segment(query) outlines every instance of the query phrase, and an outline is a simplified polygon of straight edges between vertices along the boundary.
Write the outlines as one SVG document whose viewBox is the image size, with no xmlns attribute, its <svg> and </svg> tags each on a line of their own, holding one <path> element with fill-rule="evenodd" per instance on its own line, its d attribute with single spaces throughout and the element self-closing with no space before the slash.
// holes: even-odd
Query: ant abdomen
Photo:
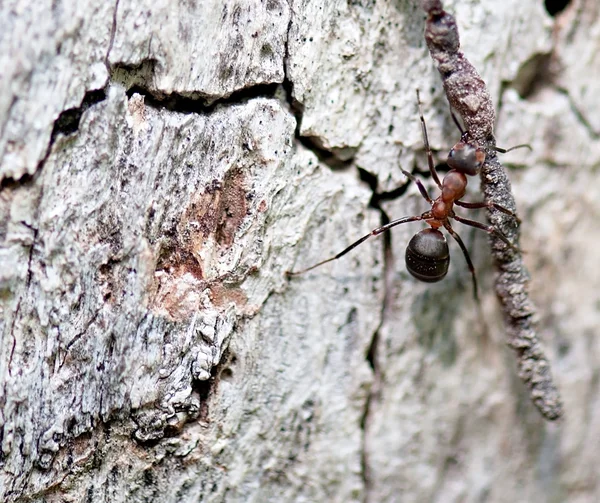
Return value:
<svg viewBox="0 0 600 503">
<path fill-rule="evenodd" d="M 407 270 L 416 278 L 425 282 L 437 282 L 443 279 L 447 273 L 450 261 L 449 248 L 445 237 L 439 230 L 432 228 L 422 230 L 412 237 L 406 249 L 405 259 Z"/>
</svg>

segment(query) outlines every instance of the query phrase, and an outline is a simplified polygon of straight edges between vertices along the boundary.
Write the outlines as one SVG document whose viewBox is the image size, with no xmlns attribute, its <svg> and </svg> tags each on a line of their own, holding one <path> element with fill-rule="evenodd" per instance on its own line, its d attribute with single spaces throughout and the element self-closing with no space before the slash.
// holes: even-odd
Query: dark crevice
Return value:
<svg viewBox="0 0 600 503">
<path fill-rule="evenodd" d="M 138 85 L 134 85 L 127 90 L 127 95 L 129 99 L 135 93 L 143 96 L 145 104 L 152 107 L 185 114 L 207 114 L 212 112 L 216 107 L 240 104 L 255 98 L 274 98 L 279 84 L 260 84 L 236 91 L 226 98 L 216 100 L 209 103 L 205 98 L 198 96 L 185 96 L 178 93 L 164 94 L 159 92 L 153 91 Z"/>
<path fill-rule="evenodd" d="M 218 393 L 219 389 L 219 385 L 223 375 L 228 379 L 232 373 L 231 367 L 235 364 L 236 357 L 229 349 L 225 349 L 219 362 L 211 368 L 211 375 L 209 379 L 205 380 L 194 380 L 192 384 L 192 390 L 198 397 L 200 403 L 198 413 L 191 416 L 202 422 L 209 422 L 209 403 L 212 397 Z"/>
<path fill-rule="evenodd" d="M 290 34 L 292 27 L 292 21 L 293 17 L 291 14 L 290 17 L 287 28 L 286 36 L 284 44 L 284 56 L 283 60 L 284 72 L 284 79 L 282 86 L 285 92 L 287 102 L 288 102 L 292 111 L 296 117 L 298 124 L 298 128 L 301 121 L 303 110 L 303 105 L 295 100 L 293 97 L 293 83 L 289 75 L 289 62 L 290 58 L 289 47 Z M 290 14 L 292 11 L 292 5 L 288 5 L 290 9 Z"/>
<path fill-rule="evenodd" d="M 554 17 L 565 9 L 570 4 L 570 0 L 545 0 L 544 4 L 547 11 L 550 15 Z"/>
<path fill-rule="evenodd" d="M 295 99 L 293 93 L 293 83 L 286 77 L 281 86 L 284 92 L 285 100 L 288 104 L 291 112 L 295 117 L 297 122 L 296 136 L 300 137 L 299 132 L 303 114 L 304 112 L 304 105 Z"/>
<path fill-rule="evenodd" d="M 320 138 L 315 136 L 303 136 L 300 134 L 304 110 L 303 104 L 296 100 L 293 95 L 293 83 L 286 77 L 281 87 L 284 92 L 285 100 L 288 104 L 290 111 L 294 116 L 296 120 L 296 125 L 295 136 L 298 142 L 308 150 L 314 153 L 320 162 L 335 170 L 347 168 L 353 164 L 353 160 L 354 150 L 345 152 L 346 155 L 341 156 L 324 147 Z"/>
<path fill-rule="evenodd" d="M 384 296 L 384 301 L 381 309 L 382 315 L 381 322 L 375 331 L 372 338 L 367 352 L 365 356 L 367 361 L 373 372 L 373 382 L 366 398 L 362 417 L 360 423 L 361 433 L 361 474 L 364 487 L 364 497 L 363 501 L 366 503 L 371 500 L 370 495 L 372 487 L 371 472 L 368 454 L 367 440 L 368 436 L 369 421 L 374 403 L 378 401 L 381 387 L 381 369 L 378 359 L 378 354 L 380 338 L 380 331 L 384 320 L 388 296 L 387 287 Z M 387 257 L 389 248 L 385 244 L 384 251 L 384 256 Z M 388 263 L 384 263 L 384 270 L 388 269 Z M 385 235 L 387 241 L 389 238 L 389 231 Z"/>
<path fill-rule="evenodd" d="M 368 503 L 370 500 L 370 494 L 372 486 L 370 467 L 367 451 L 367 435 L 368 423 L 376 391 L 373 388 L 379 388 L 378 377 L 378 372 L 374 366 L 374 370 L 375 378 L 370 391 L 366 399 L 363 414 L 361 418 L 360 428 L 362 432 L 361 437 L 362 444 L 361 449 L 361 475 L 364 488 L 364 495 L 363 502 Z M 373 338 L 369 353 L 373 350 L 373 356 L 375 353 L 375 349 L 377 345 L 379 330 L 377 330 Z M 374 363 L 375 359 L 372 360 Z"/>
<path fill-rule="evenodd" d="M 377 199 L 379 181 L 378 183 L 378 177 L 374 174 L 358 166 L 358 170 L 361 181 L 362 181 L 368 185 L 373 194 L 372 198 L 370 202 L 370 206 L 379 209 L 379 206 L 374 203 Z"/>
<path fill-rule="evenodd" d="M 154 77 L 160 64 L 156 59 L 148 58 L 133 65 L 118 63 L 111 66 L 110 73 L 110 81 L 120 84 L 127 89 L 127 95 L 130 99 L 135 92 L 143 96 L 145 103 L 156 108 L 187 114 L 208 114 L 219 106 L 225 106 L 239 104 L 255 98 L 275 98 L 280 85 L 279 83 L 267 83 L 251 85 L 234 91 L 226 97 L 196 91 L 184 93 L 166 93 L 158 89 L 151 89 L 146 83 L 155 81 Z"/>
<path fill-rule="evenodd" d="M 105 100 L 106 98 L 106 93 L 104 89 L 87 91 L 79 107 L 68 109 L 62 112 L 55 121 L 51 136 L 51 144 L 53 143 L 58 135 L 62 134 L 66 136 L 74 133 L 78 130 L 81 118 L 84 112 L 94 105 Z"/>
<path fill-rule="evenodd" d="M 389 222 L 389 217 L 381 207 L 381 203 L 398 199 L 406 193 L 410 185 L 410 181 L 409 181 L 390 191 L 378 192 L 378 181 L 377 176 L 359 167 L 358 168 L 360 179 L 368 185 L 373 194 L 369 203 L 369 206 L 382 212 L 385 216 L 386 221 L 381 223 L 384 225 Z M 386 233 L 387 236 L 390 233 Z"/>
<path fill-rule="evenodd" d="M 32 263 L 37 237 L 38 237 L 39 229 L 31 225 L 25 221 L 21 221 L 20 223 L 33 232 L 32 243 L 31 243 L 28 255 L 28 259 L 27 276 L 26 285 L 27 289 L 30 286 L 32 278 Z"/>
<path fill-rule="evenodd" d="M 303 136 L 301 133 L 301 128 L 304 111 L 304 104 L 295 99 L 293 89 L 293 83 L 289 73 L 289 59 L 290 61 L 289 46 L 290 34 L 292 27 L 292 16 L 290 16 L 285 44 L 284 67 L 284 80 L 280 88 L 284 91 L 285 100 L 289 106 L 290 112 L 295 116 L 296 122 L 296 127 L 295 136 L 299 143 L 303 145 L 306 149 L 314 153 L 321 163 L 325 164 L 332 169 L 343 169 L 352 165 L 354 156 L 357 149 L 351 147 L 330 149 L 325 147 L 321 138 L 317 136 Z"/>
<path fill-rule="evenodd" d="M 285 100 L 288 104 L 290 111 L 294 116 L 296 120 L 296 125 L 295 136 L 298 142 L 308 150 L 314 153 L 320 162 L 335 170 L 347 168 L 353 164 L 353 157 L 355 153 L 355 149 L 347 149 L 336 152 L 328 149 L 324 147 L 321 138 L 314 136 L 303 136 L 300 134 L 304 110 L 304 105 L 295 99 L 293 93 L 293 83 L 287 76 L 287 51 L 286 54 L 286 76 L 282 84 L 281 88 L 284 92 Z"/>
<path fill-rule="evenodd" d="M 381 311 L 381 322 L 374 333 L 366 353 L 365 358 L 373 372 L 373 383 L 366 399 L 363 414 L 361 418 L 360 427 L 362 431 L 361 466 L 361 472 L 364 489 L 364 499 L 365 503 L 371 500 L 370 496 L 372 485 L 368 455 L 367 442 L 370 415 L 374 405 L 379 399 L 381 387 L 381 369 L 378 359 L 378 354 L 380 347 L 380 331 L 385 319 L 392 292 L 391 281 L 393 266 L 393 257 L 391 232 L 383 232 L 384 296 Z M 380 204 L 401 197 L 408 189 L 410 181 L 391 191 L 379 192 L 379 182 L 377 176 L 361 168 L 358 168 L 360 179 L 369 186 L 372 196 L 368 206 L 380 212 L 380 224 L 385 225 L 390 222 L 390 217 Z"/>
<path fill-rule="evenodd" d="M 306 148 L 314 153 L 318 157 L 319 161 L 333 169 L 341 169 L 349 167 L 353 164 L 353 158 L 346 159 L 342 159 L 330 150 L 323 148 L 321 141 L 318 137 L 304 137 L 297 135 L 298 141 Z"/>
<path fill-rule="evenodd" d="M 533 96 L 546 87 L 552 86 L 555 80 L 554 70 L 552 69 L 553 58 L 551 53 L 539 53 L 534 55 L 521 65 L 514 79 L 508 83 L 503 83 L 503 87 L 510 87 L 514 88 L 522 99 L 527 99 Z"/>
<path fill-rule="evenodd" d="M 294 115 L 296 122 L 295 136 L 298 140 L 302 140 L 300 133 L 304 110 L 304 105 L 294 98 L 292 81 L 287 77 L 287 62 L 283 65 L 286 69 L 286 75 L 281 87 L 283 91 L 285 100 L 289 107 L 290 112 Z M 286 52 L 287 50 L 287 43 L 286 45 Z M 286 60 L 287 58 L 287 51 L 286 53 Z"/>
<path fill-rule="evenodd" d="M 5 189 L 11 189 L 13 190 L 21 186 L 26 185 L 30 185 L 33 181 L 35 175 L 25 174 L 20 177 L 21 178 L 16 179 L 12 177 L 5 177 L 0 180 L 0 193 Z M 38 164 L 38 169 L 43 162 L 45 162 L 47 156 L 43 156 L 45 157 Z"/>
<path fill-rule="evenodd" d="M 370 366 L 373 371 L 377 371 L 377 349 L 379 338 L 379 331 L 376 331 L 372 339 L 370 344 L 366 355 L 366 359 Z M 361 426 L 364 430 L 365 421 L 365 417 L 361 423 Z M 365 414 L 366 415 L 368 411 L 368 406 Z"/>
<path fill-rule="evenodd" d="M 6 177 L 0 180 L 0 193 L 4 189 L 13 189 L 33 183 L 36 177 L 41 171 L 51 152 L 54 143 L 59 134 L 66 135 L 72 134 L 78 130 L 79 124 L 83 113 L 93 105 L 102 101 L 107 97 L 104 89 L 87 91 L 79 107 L 68 109 L 62 112 L 55 121 L 48 144 L 46 151 L 38 163 L 34 174 L 24 174 L 20 178 Z"/>
<path fill-rule="evenodd" d="M 288 1 L 290 11 L 290 18 L 288 24 L 284 46 L 284 56 L 283 60 L 284 72 L 284 79 L 281 87 L 283 89 L 285 99 L 289 106 L 291 112 L 294 116 L 296 120 L 295 138 L 301 139 L 300 132 L 304 109 L 304 105 L 295 99 L 294 94 L 294 85 L 289 73 L 289 64 L 290 58 L 289 47 L 290 35 L 292 27 L 292 21 L 293 17 L 291 14 L 293 12 L 291 2 Z"/>
</svg>

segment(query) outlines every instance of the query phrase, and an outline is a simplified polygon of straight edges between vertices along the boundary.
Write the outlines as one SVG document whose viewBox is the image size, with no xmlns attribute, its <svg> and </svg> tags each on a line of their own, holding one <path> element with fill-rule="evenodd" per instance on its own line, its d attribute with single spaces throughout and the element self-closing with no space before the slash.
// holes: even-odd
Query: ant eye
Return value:
<svg viewBox="0 0 600 503">
<path fill-rule="evenodd" d="M 467 175 L 472 176 L 477 175 L 485 159 L 485 152 L 482 150 L 474 147 L 463 142 L 458 142 L 451 150 L 448 156 L 447 163 L 449 167 Z"/>
</svg>

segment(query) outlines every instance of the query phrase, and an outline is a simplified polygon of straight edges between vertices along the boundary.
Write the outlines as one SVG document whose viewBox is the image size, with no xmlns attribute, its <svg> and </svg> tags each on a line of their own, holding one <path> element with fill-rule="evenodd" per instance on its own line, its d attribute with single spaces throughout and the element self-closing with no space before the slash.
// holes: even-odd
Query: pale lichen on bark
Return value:
<svg viewBox="0 0 600 503">
<path fill-rule="evenodd" d="M 593 340 L 564 337 L 565 327 L 597 327 L 594 300 L 595 267 L 582 251 L 599 201 L 587 169 L 600 157 L 596 139 L 581 132 L 563 97 L 561 113 L 569 118 L 568 136 L 547 109 L 548 99 L 527 100 L 508 89 L 500 113 L 511 111 L 500 123 L 512 140 L 524 120 L 539 158 L 514 178 L 527 214 L 537 225 L 522 236 L 550 246 L 533 246 L 528 258 L 563 289 L 542 286 L 542 322 L 571 372 L 558 372 L 570 412 L 560 436 L 543 423 L 519 386 L 510 382 L 512 365 L 494 338 L 489 352 L 479 351 L 466 270 L 457 258 L 445 282 L 427 288 L 408 279 L 402 265 L 386 262 L 393 287 L 382 315 L 384 295 L 382 241 L 374 240 L 340 263 L 288 283 L 283 271 L 318 261 L 379 224 L 380 213 L 368 207 L 373 190 L 398 196 L 384 208 L 394 218 L 422 212 L 422 202 L 406 183 L 396 163 L 416 172 L 425 165 L 415 100 L 415 87 L 421 89 L 434 151 L 446 152 L 451 132 L 442 89 L 423 40 L 423 12 L 417 2 L 239 0 L 194 2 L 39 3 L 13 0 L 0 6 L 2 73 L 0 77 L 0 378 L 0 499 L 5 501 L 323 501 L 422 501 L 526 499 L 536 501 L 574 494 L 594 497 L 596 473 L 594 377 L 597 358 Z M 493 7 L 499 23 L 486 25 L 492 13 L 487 3 L 455 2 L 456 10 L 469 14 L 460 30 L 495 99 L 527 59 L 551 46 L 549 19 L 537 3 Z M 565 73 L 581 70 L 562 87 L 594 83 L 583 62 L 570 57 Z M 390 236 L 393 251 L 403 250 L 415 229 L 409 225 Z M 574 15 L 575 40 L 595 33 L 593 16 L 580 24 Z M 370 188 L 356 177 L 356 165 L 369 172 Z M 571 91 L 582 117 L 583 87 Z M 563 29 L 561 45 L 577 52 L 577 46 Z M 483 285 L 489 276 L 484 259 L 476 263 Z M 492 325 L 499 310 L 486 294 L 484 290 Z M 568 246 L 554 235 L 564 228 L 571 232 Z M 577 282 L 574 260 L 590 273 Z M 502 59 L 508 51 L 519 61 L 511 66 Z M 587 302 L 573 302 L 583 287 Z M 546 172 L 542 188 L 534 176 Z M 565 170 L 550 169 L 559 159 Z"/>
</svg>

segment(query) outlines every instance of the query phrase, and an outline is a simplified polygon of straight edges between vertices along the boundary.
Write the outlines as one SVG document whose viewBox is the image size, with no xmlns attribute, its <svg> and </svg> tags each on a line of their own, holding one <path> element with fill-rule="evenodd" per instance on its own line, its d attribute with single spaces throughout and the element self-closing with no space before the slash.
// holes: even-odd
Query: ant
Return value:
<svg viewBox="0 0 600 503">
<path fill-rule="evenodd" d="M 288 271 L 286 275 L 291 276 L 302 274 L 324 264 L 342 257 L 369 238 L 383 233 L 398 225 L 410 222 L 423 221 L 431 226 L 416 233 L 408 243 L 405 255 L 406 266 L 409 273 L 421 281 L 431 283 L 440 281 L 446 276 L 450 261 L 449 247 L 445 237 L 440 230 L 441 226 L 455 239 L 462 251 L 472 277 L 475 300 L 479 303 L 478 286 L 474 267 L 465 244 L 451 226 L 451 219 L 482 230 L 499 238 L 510 248 L 519 251 L 502 233 L 492 226 L 461 217 L 454 212 L 453 205 L 469 209 L 489 208 L 499 211 L 514 218 L 516 222 L 521 223 L 516 214 L 504 207 L 492 202 L 467 202 L 460 200 L 465 194 L 468 181 L 467 176 L 474 176 L 478 174 L 486 158 L 485 150 L 468 143 L 467 135 L 452 112 L 453 120 L 461 132 L 461 140 L 454 145 L 448 155 L 446 163 L 450 169 L 441 182 L 434 165 L 433 155 L 429 143 L 426 125 L 422 111 L 419 90 L 417 90 L 417 100 L 424 144 L 427 154 L 429 170 L 433 179 L 441 193 L 436 199 L 432 199 L 422 182 L 412 174 L 400 168 L 405 176 L 416 184 L 422 196 L 431 205 L 431 209 L 419 215 L 402 217 L 373 230 L 353 243 L 336 255 L 300 271 Z M 490 147 L 501 153 L 506 153 L 517 148 L 523 147 L 532 148 L 528 145 L 518 145 L 509 149 Z"/>
</svg>

